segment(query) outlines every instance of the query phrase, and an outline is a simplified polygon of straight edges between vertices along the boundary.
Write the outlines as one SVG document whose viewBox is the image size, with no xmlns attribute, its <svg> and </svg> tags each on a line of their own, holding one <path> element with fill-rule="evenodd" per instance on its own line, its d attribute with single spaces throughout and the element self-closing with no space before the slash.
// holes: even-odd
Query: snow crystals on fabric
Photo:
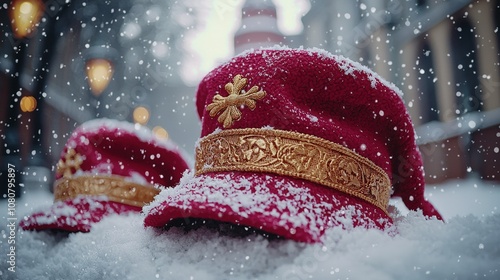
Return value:
<svg viewBox="0 0 500 280">
<path fill-rule="evenodd" d="M 187 172 L 183 177 L 179 185 L 174 188 L 164 189 L 155 199 L 152 203 L 143 207 L 144 214 L 153 216 L 168 214 L 170 208 L 179 209 L 188 214 L 194 205 L 203 205 L 203 209 L 213 209 L 221 219 L 227 206 L 234 213 L 241 217 L 254 219 L 267 220 L 272 217 L 275 222 L 286 231 L 293 234 L 298 230 L 305 230 L 312 240 L 319 240 L 326 228 L 339 226 L 348 229 L 354 228 L 354 223 L 361 223 L 368 228 L 378 227 L 366 215 L 362 205 L 344 206 L 339 208 L 340 202 L 334 197 L 325 198 L 311 193 L 309 189 L 305 187 L 300 183 L 268 176 L 264 178 L 252 175 L 244 177 L 227 174 L 216 174 L 193 176 L 193 172 Z M 389 222 L 385 220 L 382 224 Z"/>
<path fill-rule="evenodd" d="M 319 235 L 321 227 L 324 226 L 315 213 L 307 212 L 303 212 L 296 206 L 302 203 L 308 202 L 313 203 L 313 197 L 306 189 L 298 188 L 284 180 L 277 182 L 276 188 L 279 190 L 279 194 L 273 194 L 267 186 L 265 181 L 257 181 L 252 178 L 233 178 L 228 174 L 219 174 L 212 177 L 202 176 L 194 177 L 191 172 L 185 176 L 176 188 L 163 190 L 155 199 L 153 203 L 144 207 L 143 210 L 146 214 L 161 210 L 164 206 L 163 202 L 166 201 L 169 205 L 173 204 L 188 211 L 193 202 L 202 203 L 207 207 L 215 207 L 222 204 L 230 207 L 232 211 L 236 212 L 244 218 L 257 213 L 264 215 L 280 216 L 282 225 L 290 225 L 294 227 L 310 226 L 315 235 Z M 282 199 L 283 195 L 289 197 L 288 202 Z M 188 185 L 193 185 L 198 186 L 194 189 Z M 268 209 L 273 209 L 270 213 Z"/>
<path fill-rule="evenodd" d="M 104 211 L 110 214 L 116 212 L 111 209 L 105 209 L 101 202 L 109 201 L 106 196 L 95 196 L 91 197 L 87 196 L 79 196 L 69 201 L 56 201 L 50 208 L 45 210 L 43 215 L 34 215 L 25 220 L 27 226 L 34 225 L 48 225 L 57 223 L 63 217 L 67 226 L 76 226 L 81 223 L 87 224 L 94 219 L 92 213 L 97 210 Z M 83 211 L 74 205 L 84 205 L 88 207 L 88 211 Z"/>
<path fill-rule="evenodd" d="M 262 57 L 267 58 L 269 54 L 264 51 L 269 50 L 293 50 L 304 51 L 308 52 L 310 56 L 317 55 L 327 58 L 335 59 L 339 63 L 339 67 L 343 70 L 346 75 L 350 75 L 356 77 L 355 72 L 360 72 L 366 74 L 370 81 L 371 87 L 376 88 L 376 84 L 380 83 L 389 88 L 395 92 L 401 97 L 403 96 L 403 92 L 396 86 L 392 83 L 384 79 L 378 74 L 369 68 L 357 62 L 348 59 L 340 55 L 335 55 L 323 49 L 314 47 L 310 48 L 305 48 L 301 47 L 297 48 L 292 48 L 285 46 L 278 45 L 271 47 L 263 47 L 256 50 L 251 49 L 240 53 L 237 57 L 243 57 L 248 55 L 257 53 L 258 54 L 262 53 Z"/>
<path fill-rule="evenodd" d="M 97 133 L 104 128 L 110 130 L 117 130 L 117 136 L 124 132 L 127 132 L 134 135 L 142 141 L 148 143 L 152 143 L 157 146 L 162 147 L 169 150 L 174 150 L 178 152 L 182 155 L 185 160 L 192 161 L 191 156 L 185 151 L 176 145 L 175 143 L 168 139 L 166 140 L 155 137 L 151 130 L 144 126 L 123 121 L 118 121 L 113 119 L 102 118 L 90 120 L 81 124 L 78 129 L 74 133 L 79 133 L 78 130 L 89 133 L 93 132 Z M 68 143 L 68 147 L 72 147 L 76 146 L 76 143 Z M 188 162 L 188 164 L 193 165 L 193 162 Z M 88 138 L 85 142 L 88 143 Z"/>
</svg>

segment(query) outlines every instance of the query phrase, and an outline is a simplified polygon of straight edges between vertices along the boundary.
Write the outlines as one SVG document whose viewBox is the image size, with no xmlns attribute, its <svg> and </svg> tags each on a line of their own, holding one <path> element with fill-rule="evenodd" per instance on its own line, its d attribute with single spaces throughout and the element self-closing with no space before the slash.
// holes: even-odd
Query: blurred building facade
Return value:
<svg viewBox="0 0 500 280">
<path fill-rule="evenodd" d="M 437 1 L 387 1 L 381 0 L 359 1 L 327 1 L 317 0 L 312 2 L 310 11 L 303 19 L 304 25 L 303 46 L 318 46 L 368 65 L 383 77 L 391 81 L 403 90 L 405 102 L 416 127 L 417 139 L 423 157 L 427 182 L 438 182 L 451 178 L 463 178 L 471 171 L 480 175 L 482 179 L 500 180 L 500 81 L 499 41 L 500 1 L 477 0 Z"/>
<path fill-rule="evenodd" d="M 500 1 L 482 0 L 408 0 L 376 0 L 344 1 L 310 0 L 310 9 L 302 19 L 304 28 L 302 34 L 286 38 L 284 44 L 294 47 L 318 47 L 352 59 L 368 66 L 383 77 L 398 86 L 404 93 L 404 100 L 416 127 L 417 141 L 422 154 L 428 183 L 435 183 L 454 178 L 463 178 L 471 174 L 478 174 L 483 179 L 500 181 L 500 58 L 499 51 Z M 268 1 L 261 9 L 270 9 Z"/>
</svg>

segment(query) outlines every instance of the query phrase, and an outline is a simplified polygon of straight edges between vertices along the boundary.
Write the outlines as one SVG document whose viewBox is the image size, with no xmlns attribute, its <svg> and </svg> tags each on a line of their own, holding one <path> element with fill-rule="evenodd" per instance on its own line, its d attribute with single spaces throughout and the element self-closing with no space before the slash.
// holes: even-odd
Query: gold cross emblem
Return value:
<svg viewBox="0 0 500 280">
<path fill-rule="evenodd" d="M 219 123 L 222 123 L 224 128 L 228 128 L 232 126 L 234 122 L 240 119 L 242 114 L 240 110 L 245 104 L 249 109 L 254 110 L 256 106 L 256 100 L 260 100 L 266 96 L 266 92 L 262 90 L 259 90 L 258 86 L 253 86 L 247 93 L 243 89 L 247 83 L 247 79 L 238 74 L 234 78 L 232 83 L 226 83 L 225 88 L 229 95 L 225 98 L 219 94 L 215 95 L 211 104 L 208 105 L 206 109 L 210 112 L 210 116 L 214 117 L 223 110 L 222 114 L 218 118 Z"/>
<path fill-rule="evenodd" d="M 60 159 L 57 164 L 57 170 L 56 172 L 58 176 L 63 174 L 63 177 L 67 177 L 71 176 L 73 172 L 72 169 L 74 169 L 74 173 L 75 172 L 80 169 L 81 163 L 82 165 L 83 160 L 80 154 L 76 153 L 76 152 L 73 148 L 69 148 L 63 159 Z"/>
</svg>

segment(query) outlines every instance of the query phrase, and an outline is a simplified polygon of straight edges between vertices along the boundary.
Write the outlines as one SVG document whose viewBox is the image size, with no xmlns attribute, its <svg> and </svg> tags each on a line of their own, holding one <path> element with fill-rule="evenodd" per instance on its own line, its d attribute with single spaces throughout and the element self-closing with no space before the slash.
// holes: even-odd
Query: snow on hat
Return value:
<svg viewBox="0 0 500 280">
<path fill-rule="evenodd" d="M 93 223 L 98 222 L 105 216 L 115 213 L 120 214 L 132 211 L 139 212 L 145 204 L 151 202 L 159 192 L 159 187 L 165 187 L 172 186 L 178 183 L 183 173 L 188 167 L 185 155 L 170 141 L 163 141 L 155 138 L 149 129 L 126 122 L 104 119 L 96 119 L 84 123 L 75 129 L 65 146 L 60 159 L 57 165 L 56 180 L 54 184 L 54 204 L 47 210 L 35 213 L 21 221 L 20 226 L 26 230 L 60 229 L 58 230 L 89 232 Z"/>
<path fill-rule="evenodd" d="M 341 226 L 346 229 L 358 226 L 387 230 L 393 222 L 387 211 L 390 196 L 400 196 L 410 210 L 421 209 L 425 215 L 441 217 L 431 204 L 424 199 L 424 182 L 422 162 L 415 141 L 414 130 L 398 89 L 362 65 L 319 49 L 272 48 L 245 52 L 209 73 L 200 83 L 197 93 L 196 107 L 202 120 L 202 133 L 196 147 L 195 170 L 175 188 L 162 191 L 150 205 L 145 206 L 145 225 L 159 227 L 187 218 L 213 220 L 250 227 L 300 242 L 319 242 L 326 228 Z"/>
</svg>

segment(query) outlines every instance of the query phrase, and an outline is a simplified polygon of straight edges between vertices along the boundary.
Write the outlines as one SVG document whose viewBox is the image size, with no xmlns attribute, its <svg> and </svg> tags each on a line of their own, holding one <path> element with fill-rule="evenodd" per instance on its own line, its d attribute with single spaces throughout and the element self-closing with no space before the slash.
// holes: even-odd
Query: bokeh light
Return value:
<svg viewBox="0 0 500 280">
<path fill-rule="evenodd" d="M 155 126 L 152 130 L 155 136 L 160 139 L 168 139 L 169 135 L 167 131 L 163 127 L 159 126 Z"/>
<path fill-rule="evenodd" d="M 98 96 L 105 90 L 109 83 L 114 72 L 112 63 L 108 59 L 97 58 L 95 59 L 91 59 L 87 60 L 86 67 L 87 76 L 92 93 L 96 96 Z"/>
<path fill-rule="evenodd" d="M 32 112 L 36 109 L 37 105 L 37 103 L 36 99 L 32 96 L 25 96 L 21 98 L 20 104 L 20 108 L 22 112 Z"/>
<path fill-rule="evenodd" d="M 28 36 L 33 30 L 33 29 L 38 23 L 43 13 L 44 6 L 41 0 L 23 0 L 19 1 L 13 1 L 12 6 L 10 12 L 10 16 L 13 26 L 13 30 L 15 38 L 22 38 Z"/>
<path fill-rule="evenodd" d="M 148 121 L 150 117 L 150 113 L 148 109 L 142 106 L 139 106 L 135 108 L 133 112 L 133 118 L 134 122 L 143 125 L 145 125 Z"/>
</svg>

